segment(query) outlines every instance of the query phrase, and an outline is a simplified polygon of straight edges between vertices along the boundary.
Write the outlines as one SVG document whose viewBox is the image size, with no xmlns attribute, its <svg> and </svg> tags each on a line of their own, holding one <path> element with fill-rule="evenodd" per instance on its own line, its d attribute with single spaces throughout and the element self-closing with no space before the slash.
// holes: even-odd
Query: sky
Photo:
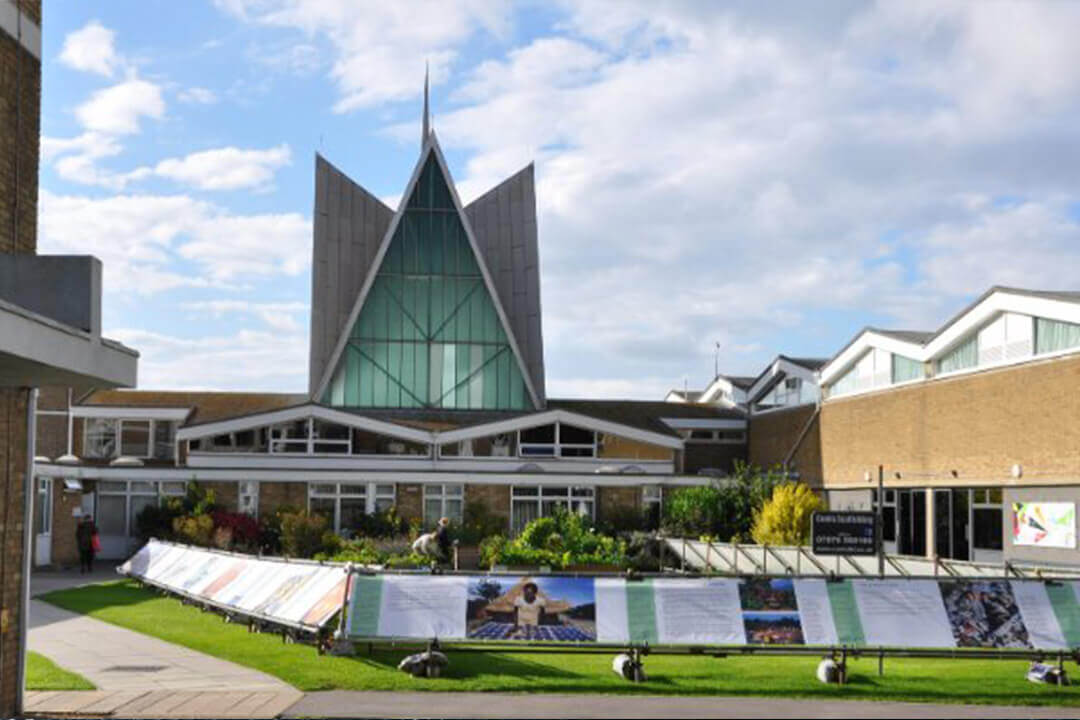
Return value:
<svg viewBox="0 0 1080 720">
<path fill-rule="evenodd" d="M 1080 3 L 1048 2 L 681 2 L 660 0 L 587 2 L 280 0 L 112 0 L 108 3 L 45 2 L 39 253 L 92 253 L 104 262 L 103 333 L 140 350 L 140 388 L 305 392 L 307 384 L 314 157 L 317 152 L 394 207 L 418 157 L 424 68 L 430 66 L 433 124 L 465 204 L 531 161 L 536 165 L 547 395 L 661 399 L 669 388 L 704 387 L 718 357 L 721 373 L 756 375 L 777 354 L 830 357 L 864 326 L 932 330 L 992 284 L 1047 289 L 1079 289 L 1080 249 Z"/>
</svg>

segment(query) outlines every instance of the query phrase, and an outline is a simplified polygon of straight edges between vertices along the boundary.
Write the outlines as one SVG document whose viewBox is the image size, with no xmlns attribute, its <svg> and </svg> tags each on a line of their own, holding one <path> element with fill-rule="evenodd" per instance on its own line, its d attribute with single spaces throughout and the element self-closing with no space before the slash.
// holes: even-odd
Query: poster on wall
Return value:
<svg viewBox="0 0 1080 720">
<path fill-rule="evenodd" d="M 1031 502 L 1027 503 L 1013 503 L 1013 545 L 1065 548 L 1076 548 L 1076 516 L 1075 503 L 1061 502 Z"/>
<path fill-rule="evenodd" d="M 805 642 L 796 596 L 794 581 L 788 578 L 760 579 L 742 580 L 739 585 L 739 594 L 746 639 L 749 644 L 801 644 Z"/>
</svg>

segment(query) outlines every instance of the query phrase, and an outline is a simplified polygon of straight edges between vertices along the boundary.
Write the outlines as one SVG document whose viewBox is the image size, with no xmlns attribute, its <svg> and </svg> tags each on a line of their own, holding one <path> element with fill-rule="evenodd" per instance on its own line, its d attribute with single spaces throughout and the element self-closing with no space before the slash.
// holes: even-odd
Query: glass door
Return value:
<svg viewBox="0 0 1080 720">
<path fill-rule="evenodd" d="M 52 479 L 47 477 L 41 477 L 37 479 L 36 488 L 37 492 L 34 498 L 34 511 L 35 565 L 42 566 L 51 564 L 51 530 L 52 518 L 51 495 Z"/>
</svg>

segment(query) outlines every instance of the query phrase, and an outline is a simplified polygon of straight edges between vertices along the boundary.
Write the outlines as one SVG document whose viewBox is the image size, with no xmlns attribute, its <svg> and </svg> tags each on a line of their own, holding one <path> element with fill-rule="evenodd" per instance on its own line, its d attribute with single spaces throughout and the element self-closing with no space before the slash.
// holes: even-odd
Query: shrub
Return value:
<svg viewBox="0 0 1080 720">
<path fill-rule="evenodd" d="M 648 510 L 619 505 L 606 511 L 601 520 L 597 522 L 597 530 L 604 534 L 616 536 L 627 535 L 645 530 L 657 530 L 656 520 Z"/>
<path fill-rule="evenodd" d="M 486 539 L 503 533 L 506 525 L 506 519 L 492 513 L 487 504 L 473 501 L 465 503 L 459 538 L 463 544 L 478 544 Z"/>
<path fill-rule="evenodd" d="M 299 513 L 302 509 L 289 505 L 278 506 L 272 513 L 260 517 L 258 543 L 259 548 L 264 554 L 279 555 L 282 551 L 282 540 L 281 535 L 282 517 L 285 515 Z"/>
<path fill-rule="evenodd" d="M 213 540 L 214 530 L 214 524 L 210 515 L 204 514 L 186 515 L 174 519 L 173 524 L 174 534 L 180 542 L 203 547 L 210 547 Z"/>
<path fill-rule="evenodd" d="M 810 540 L 812 512 L 827 509 L 827 503 L 803 483 L 789 483 L 775 488 L 770 500 L 763 505 L 755 515 L 752 534 L 754 541 L 760 544 L 783 545 L 802 545 Z"/>
<path fill-rule="evenodd" d="M 352 533 L 356 536 L 391 539 L 401 537 L 407 537 L 410 533 L 410 526 L 407 520 L 399 515 L 396 506 L 391 506 L 390 508 L 370 514 L 365 514 L 360 517 L 355 527 L 342 529 Z"/>
<path fill-rule="evenodd" d="M 327 529 L 327 521 L 323 516 L 302 511 L 293 513 L 285 513 L 281 515 L 281 538 L 282 550 L 286 556 L 300 558 L 310 558 L 323 550 L 323 536 Z"/>
<path fill-rule="evenodd" d="M 750 536 L 754 515 L 771 496 L 775 487 L 786 482 L 784 473 L 778 468 L 765 471 L 737 460 L 733 475 L 721 483 L 682 489 L 665 499 L 662 526 L 666 533 L 687 537 L 709 536 L 724 542 L 746 540 Z"/>
<path fill-rule="evenodd" d="M 580 515 L 562 510 L 551 516 L 537 519 L 529 523 L 518 537 L 508 540 L 501 536 L 492 536 L 481 542 L 481 562 L 486 565 L 501 564 L 525 566 L 548 566 L 559 569 L 572 565 L 582 565 L 589 564 L 627 566 L 626 543 L 613 537 L 602 535 L 586 525 L 586 520 Z"/>
<path fill-rule="evenodd" d="M 149 505 L 143 508 L 135 518 L 135 533 L 144 544 L 151 538 L 166 540 L 174 537 L 173 521 L 181 515 L 180 507 L 171 503 L 160 505 Z"/>
<path fill-rule="evenodd" d="M 247 514 L 216 510 L 211 515 L 216 530 L 228 530 L 228 545 L 220 545 L 215 536 L 215 544 L 224 549 L 230 549 L 234 547 L 241 550 L 253 551 L 258 549 L 260 532 L 259 523 L 254 518 Z"/>
<path fill-rule="evenodd" d="M 343 540 L 331 531 L 327 531 L 323 537 L 324 550 L 314 556 L 315 560 L 338 562 L 351 562 L 363 565 L 370 565 L 381 564 L 381 558 L 372 540 L 365 538 L 360 538 L 349 540 Z"/>
</svg>

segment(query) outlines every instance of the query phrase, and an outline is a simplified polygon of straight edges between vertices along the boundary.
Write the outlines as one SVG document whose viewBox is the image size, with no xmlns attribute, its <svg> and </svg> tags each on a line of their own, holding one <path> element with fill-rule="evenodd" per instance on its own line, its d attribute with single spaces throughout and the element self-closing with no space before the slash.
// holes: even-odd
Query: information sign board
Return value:
<svg viewBox="0 0 1080 720">
<path fill-rule="evenodd" d="M 812 544 L 814 553 L 822 555 L 873 555 L 877 553 L 876 540 L 876 513 L 863 511 L 828 511 L 812 513 Z"/>
</svg>

